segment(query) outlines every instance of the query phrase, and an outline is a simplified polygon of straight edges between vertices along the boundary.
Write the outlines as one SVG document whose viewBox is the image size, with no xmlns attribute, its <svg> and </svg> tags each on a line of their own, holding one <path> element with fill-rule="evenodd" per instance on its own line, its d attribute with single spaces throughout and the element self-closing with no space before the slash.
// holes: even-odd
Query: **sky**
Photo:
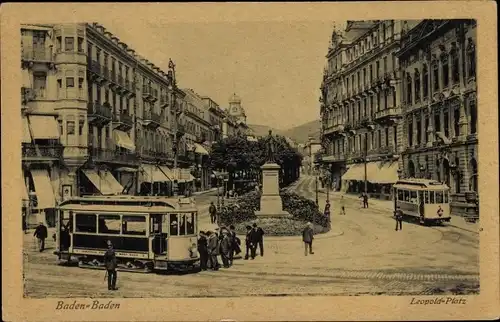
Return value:
<svg viewBox="0 0 500 322">
<path fill-rule="evenodd" d="M 162 24 L 160 20 L 149 22 L 145 20 L 134 22 L 133 28 L 127 27 L 122 20 L 99 20 L 102 25 L 139 54 L 163 70 L 167 72 L 168 58 L 172 58 L 176 65 L 176 75 L 179 87 L 192 89 L 201 95 L 209 96 L 223 108 L 227 107 L 229 97 L 235 92 L 240 96 L 247 115 L 247 123 L 271 126 L 278 129 L 287 129 L 319 118 L 319 98 L 323 69 L 326 64 L 326 56 L 332 29 L 332 22 L 323 21 L 291 22 L 266 22 L 168 23 Z"/>
</svg>

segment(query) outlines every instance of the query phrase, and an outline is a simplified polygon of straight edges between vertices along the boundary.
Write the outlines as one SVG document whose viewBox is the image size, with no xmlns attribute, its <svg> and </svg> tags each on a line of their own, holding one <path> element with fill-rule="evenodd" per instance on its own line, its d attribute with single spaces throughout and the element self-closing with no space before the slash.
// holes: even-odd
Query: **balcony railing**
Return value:
<svg viewBox="0 0 500 322">
<path fill-rule="evenodd" d="M 149 111 L 144 111 L 143 119 L 146 121 L 151 121 L 160 124 L 161 122 L 161 117 L 159 114 Z"/>
<path fill-rule="evenodd" d="M 112 115 L 112 113 L 111 106 L 106 102 L 102 105 L 98 102 L 88 102 L 87 106 L 88 114 L 91 115 L 102 116 L 100 117 L 111 119 Z"/>
<path fill-rule="evenodd" d="M 51 146 L 26 143 L 22 143 L 22 154 L 23 158 L 47 158 L 58 159 L 62 157 L 63 147 L 62 145 L 49 145 Z"/>
<path fill-rule="evenodd" d="M 160 100 L 160 104 L 161 106 L 165 106 L 168 105 L 168 97 L 165 95 L 161 95 Z"/>
<path fill-rule="evenodd" d="M 33 46 L 25 46 L 23 45 L 21 49 L 22 53 L 22 59 L 28 61 L 53 62 L 54 58 L 52 48 L 39 47 Z"/>
<path fill-rule="evenodd" d="M 377 111 L 375 114 L 375 119 L 378 120 L 385 118 L 396 117 L 400 116 L 402 112 L 400 107 L 391 107 L 381 110 Z"/>
<path fill-rule="evenodd" d="M 143 85 L 143 90 L 142 88 L 143 96 L 148 96 L 152 95 L 152 88 L 147 85 Z"/>
<path fill-rule="evenodd" d="M 115 157 L 115 151 L 111 149 L 106 149 L 98 147 L 89 146 L 88 151 L 90 157 L 95 161 L 109 161 L 114 159 Z"/>
<path fill-rule="evenodd" d="M 133 152 L 127 152 L 116 150 L 114 152 L 114 161 L 117 161 L 125 163 L 134 163 L 138 162 L 138 157 L 137 153 Z"/>
</svg>

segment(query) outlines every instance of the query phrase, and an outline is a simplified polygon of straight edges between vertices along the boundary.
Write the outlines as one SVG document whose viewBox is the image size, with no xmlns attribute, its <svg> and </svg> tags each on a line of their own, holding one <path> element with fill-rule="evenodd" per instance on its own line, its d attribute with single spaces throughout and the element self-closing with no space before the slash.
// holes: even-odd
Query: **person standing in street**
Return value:
<svg viewBox="0 0 500 322">
<path fill-rule="evenodd" d="M 364 191 L 360 197 L 361 199 L 362 197 L 363 207 L 364 208 L 368 208 L 368 194 L 365 192 Z"/>
<path fill-rule="evenodd" d="M 42 223 L 44 222 L 40 222 L 38 226 L 37 226 L 35 230 L 34 235 L 37 239 L 39 248 L 39 251 L 42 252 L 45 248 L 45 240 L 48 236 L 48 232 L 47 227 Z"/>
<path fill-rule="evenodd" d="M 398 206 L 395 211 L 395 214 L 396 226 L 395 230 L 398 231 L 398 227 L 399 225 L 399 230 L 402 230 L 402 225 L 403 213 L 400 208 L 399 206 Z"/>
<path fill-rule="evenodd" d="M 216 224 L 217 210 L 213 202 L 211 202 L 209 208 L 210 219 L 212 224 Z"/>
<path fill-rule="evenodd" d="M 346 214 L 345 211 L 345 203 L 344 196 L 341 196 L 340 203 L 340 214 L 344 215 Z"/>
<path fill-rule="evenodd" d="M 208 242 L 204 231 L 200 231 L 199 233 L 199 237 L 197 243 L 197 248 L 200 255 L 200 269 L 204 271 L 208 270 L 207 269 L 208 257 Z"/>
<path fill-rule="evenodd" d="M 312 244 L 314 237 L 313 224 L 310 222 L 308 222 L 302 233 L 302 236 L 304 244 L 305 256 L 309 255 L 308 254 L 308 250 L 309 250 L 309 254 L 315 254 L 312 250 Z"/>
<path fill-rule="evenodd" d="M 327 200 L 326 203 L 324 211 L 324 215 L 328 218 L 330 218 L 330 208 L 331 206 L 329 200 Z"/>
<path fill-rule="evenodd" d="M 221 237 L 220 243 L 220 247 L 221 257 L 223 263 L 223 267 L 225 268 L 229 268 L 230 266 L 230 260 L 229 262 L 230 257 L 231 247 L 231 243 L 229 235 L 229 233 L 226 229 L 221 232 L 222 239 Z"/>
<path fill-rule="evenodd" d="M 259 247 L 260 254 L 263 258 L 264 254 L 264 248 L 263 237 L 265 233 L 261 227 L 258 227 L 256 223 L 254 223 L 253 226 L 256 232 L 257 243 Z"/>
<path fill-rule="evenodd" d="M 246 248 L 245 260 L 248 260 L 252 247 L 251 235 L 253 230 L 251 226 L 247 225 L 246 228 L 247 231 L 246 232 L 245 244 Z"/>
<path fill-rule="evenodd" d="M 230 264 L 231 265 L 233 264 L 234 254 L 238 255 L 241 251 L 240 246 L 241 242 L 237 236 L 236 234 L 235 227 L 234 225 L 230 225 L 229 229 L 229 236 L 231 243 L 231 249 L 229 258 Z"/>
<path fill-rule="evenodd" d="M 108 290 L 117 290 L 116 286 L 117 276 L 117 270 L 116 272 L 117 265 L 117 261 L 115 251 L 113 247 L 112 242 L 108 239 L 107 244 L 108 248 L 104 255 L 104 257 L 105 267 L 107 272 L 108 286 Z"/>
<path fill-rule="evenodd" d="M 256 256 L 256 254 L 257 246 L 258 246 L 261 239 L 261 236 L 258 230 L 257 224 L 255 223 L 254 222 L 253 227 L 250 232 L 250 245 L 251 245 L 250 249 L 251 253 L 250 256 L 252 260 L 254 260 Z"/>
<path fill-rule="evenodd" d="M 215 271 L 217 271 L 218 270 L 220 266 L 218 262 L 217 256 L 219 253 L 219 243 L 218 236 L 217 234 L 210 231 L 208 233 L 208 244 L 209 268 Z"/>
</svg>

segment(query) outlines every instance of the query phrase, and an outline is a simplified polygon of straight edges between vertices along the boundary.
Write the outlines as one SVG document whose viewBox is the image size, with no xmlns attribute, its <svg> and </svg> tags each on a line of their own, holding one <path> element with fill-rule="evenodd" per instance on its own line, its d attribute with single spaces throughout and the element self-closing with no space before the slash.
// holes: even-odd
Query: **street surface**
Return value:
<svg viewBox="0 0 500 322">
<path fill-rule="evenodd" d="M 346 215 L 340 215 L 335 203 L 340 197 L 339 192 L 329 195 L 332 202 L 332 232 L 316 236 L 313 246 L 315 255 L 305 256 L 301 237 L 264 237 L 265 256 L 250 260 L 236 260 L 233 267 L 214 272 L 210 271 L 177 275 L 164 275 L 118 272 L 118 291 L 110 292 L 104 279 L 104 271 L 58 266 L 52 253 L 54 245 L 51 239 L 47 241 L 48 249 L 42 253 L 36 252 L 32 233 L 25 235 L 24 254 L 25 295 L 36 298 L 53 297 L 220 297 L 276 295 L 420 295 L 478 290 L 479 284 L 479 236 L 476 232 L 449 226 L 426 227 L 404 222 L 402 231 L 396 231 L 391 211 L 382 207 L 361 209 L 359 199 L 345 197 Z M 209 223 L 208 208 L 210 201 L 216 201 L 215 192 L 196 197 L 200 210 L 200 230 L 214 229 Z M 289 189 L 310 199 L 315 200 L 315 186 L 314 177 L 304 176 Z M 324 207 L 327 195 L 319 193 L 320 208 Z"/>
</svg>

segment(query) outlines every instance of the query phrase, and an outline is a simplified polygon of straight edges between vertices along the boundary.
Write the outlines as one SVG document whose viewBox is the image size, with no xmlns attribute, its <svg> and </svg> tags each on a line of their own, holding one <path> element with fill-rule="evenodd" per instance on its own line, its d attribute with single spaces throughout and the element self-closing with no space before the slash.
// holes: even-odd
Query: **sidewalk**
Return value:
<svg viewBox="0 0 500 322">
<path fill-rule="evenodd" d="M 459 216 L 451 215 L 451 219 L 447 226 L 453 227 L 474 233 L 479 233 L 479 229 L 480 227 L 478 222 L 474 223 L 469 223 L 465 221 L 463 217 Z M 380 210 L 388 211 L 392 212 L 394 207 L 393 201 L 387 200 L 369 199 L 369 207 Z M 344 194 L 343 192 L 333 191 L 329 192 L 330 197 L 334 200 L 340 199 L 340 196 L 343 195 L 345 199 L 355 200 L 359 202 L 361 207 L 361 202 L 358 195 L 352 194 Z M 326 194 L 326 189 L 322 188 L 318 189 L 318 192 Z"/>
<path fill-rule="evenodd" d="M 193 192 L 192 196 L 202 195 L 214 192 L 218 191 L 217 190 L 217 188 L 212 188 L 210 189 L 202 191 L 194 192 Z M 222 192 L 222 187 L 219 187 L 219 192 Z"/>
</svg>

